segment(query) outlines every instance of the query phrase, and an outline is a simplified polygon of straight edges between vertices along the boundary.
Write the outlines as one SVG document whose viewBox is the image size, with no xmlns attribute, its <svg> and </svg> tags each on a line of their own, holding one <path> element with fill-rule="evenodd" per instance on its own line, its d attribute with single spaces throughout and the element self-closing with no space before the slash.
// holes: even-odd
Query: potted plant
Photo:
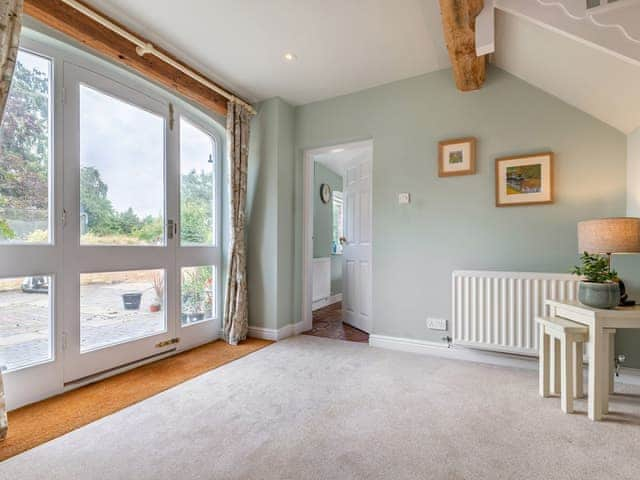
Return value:
<svg viewBox="0 0 640 480">
<path fill-rule="evenodd" d="M 139 310 L 141 302 L 142 292 L 128 292 L 122 294 L 123 305 L 125 310 Z"/>
<path fill-rule="evenodd" d="M 164 288 L 162 275 L 155 273 L 152 280 L 152 285 L 155 293 L 155 297 L 151 304 L 149 308 L 150 312 L 158 312 L 161 310 L 163 297 L 163 288 Z"/>
<path fill-rule="evenodd" d="M 584 252 L 581 257 L 581 266 L 574 266 L 572 273 L 583 276 L 584 280 L 580 282 L 578 296 L 581 303 L 585 305 L 597 308 L 608 309 L 616 307 L 620 301 L 620 289 L 616 271 L 611 270 L 608 260 L 600 255 Z"/>
<path fill-rule="evenodd" d="M 182 286 L 182 323 L 193 323 L 203 320 L 212 314 L 212 307 L 211 278 L 210 273 L 206 267 L 197 267 L 190 271 L 186 272 L 184 278 Z"/>
</svg>

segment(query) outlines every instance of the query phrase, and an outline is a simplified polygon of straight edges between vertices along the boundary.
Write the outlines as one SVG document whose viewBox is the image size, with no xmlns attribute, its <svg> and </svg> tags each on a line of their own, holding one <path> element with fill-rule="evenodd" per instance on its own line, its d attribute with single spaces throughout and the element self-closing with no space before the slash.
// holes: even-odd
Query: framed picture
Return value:
<svg viewBox="0 0 640 480">
<path fill-rule="evenodd" d="M 496 206 L 500 207 L 509 206 L 553 203 L 553 166 L 554 154 L 549 152 L 512 157 L 498 158 L 496 162 Z"/>
<path fill-rule="evenodd" d="M 439 142 L 439 149 L 438 172 L 439 177 L 455 176 L 475 174 L 476 170 L 476 139 L 472 137 L 467 138 L 463 138 L 443 141 Z"/>
</svg>

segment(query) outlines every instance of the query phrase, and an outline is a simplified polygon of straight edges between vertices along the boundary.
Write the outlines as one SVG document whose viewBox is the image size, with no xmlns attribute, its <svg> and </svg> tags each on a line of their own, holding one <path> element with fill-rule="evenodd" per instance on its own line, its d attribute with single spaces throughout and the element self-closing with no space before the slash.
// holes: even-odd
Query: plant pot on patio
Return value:
<svg viewBox="0 0 640 480">
<path fill-rule="evenodd" d="M 198 322 L 204 320 L 205 316 L 205 312 L 199 312 L 195 313 L 183 313 L 181 316 L 183 325 L 184 324 L 193 323 Z"/>
<path fill-rule="evenodd" d="M 139 310 L 141 302 L 142 293 L 136 292 L 126 293 L 122 294 L 123 305 L 125 310 Z"/>
</svg>

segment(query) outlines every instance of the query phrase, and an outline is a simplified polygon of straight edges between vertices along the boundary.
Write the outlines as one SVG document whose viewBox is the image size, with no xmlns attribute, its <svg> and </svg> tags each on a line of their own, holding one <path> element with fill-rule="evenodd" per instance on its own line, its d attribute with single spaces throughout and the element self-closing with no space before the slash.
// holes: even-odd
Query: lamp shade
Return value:
<svg viewBox="0 0 640 480">
<path fill-rule="evenodd" d="M 584 221 L 578 224 L 578 229 L 579 251 L 594 254 L 629 253 L 640 253 L 640 218 L 623 217 L 619 218 L 607 218 Z"/>
</svg>

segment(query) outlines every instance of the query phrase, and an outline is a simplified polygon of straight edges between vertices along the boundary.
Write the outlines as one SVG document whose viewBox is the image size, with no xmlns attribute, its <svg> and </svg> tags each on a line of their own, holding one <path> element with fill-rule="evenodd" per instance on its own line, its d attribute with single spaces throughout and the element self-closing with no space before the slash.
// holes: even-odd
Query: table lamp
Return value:
<svg viewBox="0 0 640 480">
<path fill-rule="evenodd" d="M 611 254 L 634 253 L 640 253 L 640 218 L 624 217 L 617 218 L 606 218 L 583 221 L 578 224 L 579 253 L 599 254 L 608 256 L 609 268 L 611 268 Z M 635 305 L 635 302 L 627 299 L 624 283 L 619 279 L 621 295 L 621 306 Z"/>
</svg>

